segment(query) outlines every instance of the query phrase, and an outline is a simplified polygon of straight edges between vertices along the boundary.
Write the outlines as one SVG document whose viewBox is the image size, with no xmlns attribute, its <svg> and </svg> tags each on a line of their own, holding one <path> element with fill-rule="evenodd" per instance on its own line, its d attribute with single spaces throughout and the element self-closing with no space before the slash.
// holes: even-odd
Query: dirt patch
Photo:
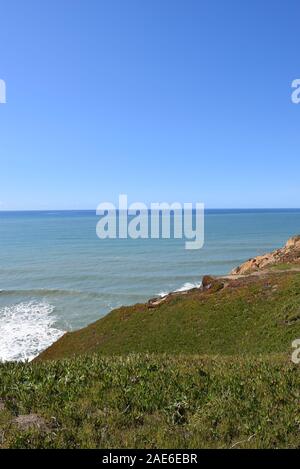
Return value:
<svg viewBox="0 0 300 469">
<path fill-rule="evenodd" d="M 20 415 L 14 418 L 13 422 L 19 429 L 24 431 L 31 430 L 39 430 L 45 432 L 49 431 L 50 430 L 49 426 L 43 417 L 42 417 L 37 414 L 29 414 L 27 415 Z"/>
</svg>

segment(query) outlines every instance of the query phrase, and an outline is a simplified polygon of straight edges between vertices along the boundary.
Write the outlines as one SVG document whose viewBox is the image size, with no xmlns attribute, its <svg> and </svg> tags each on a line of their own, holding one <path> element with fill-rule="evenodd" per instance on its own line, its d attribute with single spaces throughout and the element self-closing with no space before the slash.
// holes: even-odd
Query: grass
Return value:
<svg viewBox="0 0 300 469">
<path fill-rule="evenodd" d="M 175 296 L 153 309 L 148 309 L 146 305 L 138 305 L 117 309 L 93 324 L 81 330 L 67 334 L 41 355 L 40 359 L 53 359 L 69 357 L 80 354 L 97 352 L 105 355 L 129 353 L 133 352 L 166 353 L 178 354 L 182 353 L 236 355 L 271 353 L 288 353 L 293 340 L 300 336 L 300 320 L 289 321 L 290 316 L 296 318 L 300 315 L 300 273 L 291 273 L 285 272 L 271 274 L 262 278 L 250 277 L 231 282 L 229 287 L 215 293 L 194 291 L 187 295 Z"/>
<path fill-rule="evenodd" d="M 66 360 L 31 364 L 1 364 L 0 396 L 5 400 L 6 411 L 0 412 L 0 440 L 5 448 L 154 448 L 226 448 L 299 447 L 300 410 L 299 406 L 300 374 L 298 367 L 280 356 L 257 358 L 178 356 L 132 354 L 125 357 L 102 357 L 98 355 L 84 356 Z M 44 418 L 48 426 L 47 430 L 20 430 L 12 423 L 14 415 L 36 413 Z"/>
<path fill-rule="evenodd" d="M 295 266 L 294 264 L 283 263 L 279 264 L 276 264 L 270 267 L 274 271 L 283 271 L 290 270 L 294 268 L 295 268 Z"/>
<path fill-rule="evenodd" d="M 300 273 L 280 271 L 258 276 L 250 276 L 228 281 L 222 290 L 192 291 L 185 295 L 173 295 L 157 307 L 149 309 L 146 304 L 120 308 L 86 328 L 66 335 L 42 354 L 32 363 L 0 363 L 0 447 L 5 448 L 267 448 L 300 448 L 300 367 L 291 362 L 291 342 L 300 337 Z M 16 416 L 39 416 L 44 425 L 28 428 L 17 424 Z"/>
</svg>

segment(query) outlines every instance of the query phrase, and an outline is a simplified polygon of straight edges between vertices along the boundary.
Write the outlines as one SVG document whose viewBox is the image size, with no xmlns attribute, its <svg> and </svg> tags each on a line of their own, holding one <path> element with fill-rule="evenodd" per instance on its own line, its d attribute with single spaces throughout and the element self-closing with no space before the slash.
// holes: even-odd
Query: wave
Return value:
<svg viewBox="0 0 300 469">
<path fill-rule="evenodd" d="M 173 292 L 183 292 L 188 291 L 194 288 L 198 288 L 201 286 L 201 282 L 197 282 L 193 283 L 189 282 L 187 282 L 177 289 L 172 291 Z M 158 296 L 163 297 L 167 296 L 170 292 L 163 291 L 159 293 Z"/>
<path fill-rule="evenodd" d="M 98 296 L 102 296 L 102 294 L 97 292 L 85 291 L 75 290 L 53 289 L 42 288 L 40 289 L 18 289 L 0 290 L 0 295 L 5 296 L 15 295 L 28 296 L 32 296 L 36 297 L 40 296 L 44 297 L 49 296 L 62 296 L 75 295 Z"/>
<path fill-rule="evenodd" d="M 1 338 L 0 347 L 0 361 L 22 361 L 31 360 L 39 354 L 43 350 L 50 346 L 53 342 L 59 339 L 65 332 L 55 327 L 56 318 L 54 314 L 54 307 L 46 302 L 24 302 L 0 308 L 0 334 Z"/>
<path fill-rule="evenodd" d="M 14 297 L 20 297 L 23 299 L 25 298 L 29 300 L 38 298 L 43 299 L 47 299 L 53 297 L 62 297 L 63 299 L 69 297 L 72 299 L 76 297 L 80 297 L 86 300 L 92 299 L 96 299 L 100 300 L 105 303 L 110 300 L 114 300 L 117 298 L 124 298 L 124 302 L 128 298 L 136 298 L 140 299 L 141 295 L 135 291 L 109 291 L 106 289 L 102 291 L 95 292 L 91 291 L 73 290 L 53 289 L 13 289 L 9 290 L 0 290 L 0 296 L 7 297 L 13 296 Z M 136 285 L 137 283 L 133 284 Z"/>
</svg>

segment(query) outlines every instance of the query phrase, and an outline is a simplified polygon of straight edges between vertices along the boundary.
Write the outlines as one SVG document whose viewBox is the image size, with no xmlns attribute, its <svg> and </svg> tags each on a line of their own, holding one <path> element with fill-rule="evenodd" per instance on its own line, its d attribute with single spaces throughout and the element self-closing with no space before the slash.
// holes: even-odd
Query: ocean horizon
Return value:
<svg viewBox="0 0 300 469">
<path fill-rule="evenodd" d="M 103 316 L 116 307 L 142 302 L 154 296 L 162 295 L 172 291 L 186 290 L 200 285 L 204 274 L 222 275 L 249 258 L 272 250 L 283 245 L 289 237 L 300 233 L 300 209 L 251 209 L 206 209 L 205 214 L 205 243 L 202 249 L 195 251 L 184 250 L 184 239 L 110 239 L 100 240 L 96 235 L 96 225 L 99 218 L 94 210 L 64 210 L 0 211 L 0 332 L 2 339 L 0 347 L 0 360 L 30 360 L 56 340 L 65 332 L 81 328 Z"/>
</svg>

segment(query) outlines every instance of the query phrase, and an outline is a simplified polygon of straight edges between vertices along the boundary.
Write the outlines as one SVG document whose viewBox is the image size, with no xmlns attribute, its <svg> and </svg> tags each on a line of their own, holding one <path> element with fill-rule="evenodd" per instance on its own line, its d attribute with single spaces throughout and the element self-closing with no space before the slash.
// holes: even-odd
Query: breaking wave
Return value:
<svg viewBox="0 0 300 469">
<path fill-rule="evenodd" d="M 31 360 L 39 354 L 43 350 L 49 346 L 63 335 L 64 331 L 60 330 L 55 327 L 56 318 L 53 312 L 55 307 L 45 302 L 39 302 L 32 301 L 28 302 L 24 302 L 0 308 L 0 361 L 20 361 Z"/>
<path fill-rule="evenodd" d="M 177 289 L 172 291 L 175 292 L 182 292 L 190 290 L 194 288 L 198 288 L 201 286 L 201 282 L 197 283 L 193 283 L 187 282 L 186 283 Z M 170 292 L 163 291 L 159 293 L 158 296 L 163 297 L 169 294 Z"/>
</svg>

